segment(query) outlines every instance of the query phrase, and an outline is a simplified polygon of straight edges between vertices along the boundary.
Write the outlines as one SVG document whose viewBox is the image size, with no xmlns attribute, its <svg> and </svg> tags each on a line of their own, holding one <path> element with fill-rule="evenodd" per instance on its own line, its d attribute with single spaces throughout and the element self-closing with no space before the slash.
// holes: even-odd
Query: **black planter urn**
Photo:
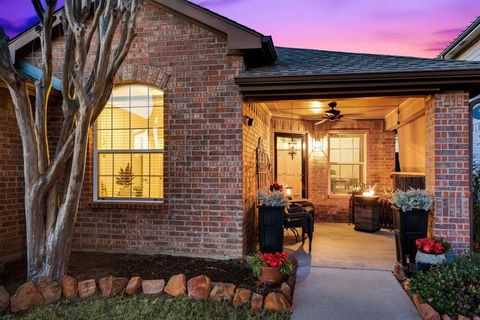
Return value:
<svg viewBox="0 0 480 320">
<path fill-rule="evenodd" d="M 285 207 L 268 207 L 263 205 L 259 207 L 259 233 L 260 251 L 263 253 L 275 253 L 283 251 L 283 231 L 284 215 Z"/>
<path fill-rule="evenodd" d="M 407 256 L 409 257 L 410 263 L 414 263 L 417 251 L 415 243 L 417 239 L 427 238 L 428 222 L 428 211 L 420 209 L 414 209 L 407 212 L 403 212 L 395 206 L 392 206 L 394 224 L 395 238 L 397 261 L 406 267 L 407 263 Z"/>
</svg>

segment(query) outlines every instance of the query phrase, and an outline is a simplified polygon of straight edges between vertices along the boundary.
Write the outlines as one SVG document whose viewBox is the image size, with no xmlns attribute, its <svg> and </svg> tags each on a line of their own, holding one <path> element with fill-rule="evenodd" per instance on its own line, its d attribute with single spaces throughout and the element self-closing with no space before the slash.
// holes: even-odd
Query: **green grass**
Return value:
<svg viewBox="0 0 480 320">
<path fill-rule="evenodd" d="M 196 301 L 186 297 L 180 298 L 170 298 L 163 296 L 155 298 L 151 298 L 140 295 L 133 297 L 119 297 L 108 299 L 98 297 L 90 300 L 69 303 L 64 301 L 53 305 L 47 305 L 16 316 L 8 315 L 0 319 L 5 320 L 21 319 L 30 320 L 64 320 L 68 319 L 83 320 L 131 320 L 150 319 L 175 320 L 179 319 L 186 320 L 195 319 L 216 320 L 214 319 L 222 320 L 226 319 L 231 320 L 256 319 L 261 320 L 288 320 L 291 315 L 283 313 L 275 313 L 264 311 L 253 316 L 247 308 L 234 308 L 230 303 L 219 303 L 212 301 Z"/>
</svg>

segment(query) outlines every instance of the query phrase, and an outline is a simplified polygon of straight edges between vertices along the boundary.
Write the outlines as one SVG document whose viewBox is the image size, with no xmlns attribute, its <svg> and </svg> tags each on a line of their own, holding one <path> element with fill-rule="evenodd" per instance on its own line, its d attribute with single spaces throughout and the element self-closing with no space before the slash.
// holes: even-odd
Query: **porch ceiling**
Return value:
<svg viewBox="0 0 480 320">
<path fill-rule="evenodd" d="M 273 116 L 280 117 L 292 117 L 292 111 L 295 118 L 301 118 L 307 120 L 320 120 L 325 113 L 329 108 L 328 104 L 333 101 L 337 102 L 337 109 L 340 110 L 345 117 L 357 120 L 362 119 L 384 119 L 385 116 L 397 108 L 411 97 L 366 97 L 364 98 L 321 99 L 315 100 L 284 100 L 264 102 L 265 106 L 269 109 Z"/>
</svg>

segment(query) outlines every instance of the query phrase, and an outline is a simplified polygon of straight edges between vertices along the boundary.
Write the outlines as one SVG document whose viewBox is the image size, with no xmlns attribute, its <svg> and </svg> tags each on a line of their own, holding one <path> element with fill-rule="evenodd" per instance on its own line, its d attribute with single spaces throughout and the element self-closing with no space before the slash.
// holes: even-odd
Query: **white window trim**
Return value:
<svg viewBox="0 0 480 320">
<path fill-rule="evenodd" d="M 109 153 L 113 154 L 120 153 L 159 153 L 164 154 L 164 149 L 151 149 L 141 150 L 135 149 L 113 150 L 115 149 L 107 150 L 98 150 L 97 145 L 97 122 L 95 122 L 93 126 L 93 192 L 93 203 L 124 203 L 133 204 L 137 203 L 142 204 L 160 204 L 164 203 L 164 198 L 98 198 L 98 157 L 99 153 Z M 162 175 L 163 181 L 165 181 L 165 177 L 166 176 Z M 165 188 L 163 188 L 163 193 L 165 197 Z"/>
<path fill-rule="evenodd" d="M 359 182 L 362 183 L 367 184 L 367 166 L 368 157 L 367 153 L 368 137 L 367 133 L 363 132 L 329 132 L 327 135 L 328 151 L 328 155 L 327 159 L 328 163 L 328 190 L 327 197 L 332 198 L 338 197 L 339 198 L 350 197 L 350 193 L 332 193 L 331 188 L 331 174 L 330 176 L 332 162 L 331 164 L 330 159 L 330 137 L 333 135 L 358 135 L 356 136 L 363 135 L 364 137 L 364 147 L 363 145 L 364 153 L 364 161 L 360 164 L 363 164 L 363 181 Z"/>
</svg>

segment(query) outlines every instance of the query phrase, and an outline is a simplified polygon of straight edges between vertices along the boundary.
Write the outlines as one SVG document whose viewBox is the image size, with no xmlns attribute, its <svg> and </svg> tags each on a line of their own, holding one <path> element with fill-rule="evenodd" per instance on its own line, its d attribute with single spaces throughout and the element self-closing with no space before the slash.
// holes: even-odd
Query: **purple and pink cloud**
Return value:
<svg viewBox="0 0 480 320">
<path fill-rule="evenodd" d="M 242 0 L 194 0 L 192 1 L 267 35 L 272 35 L 276 45 L 294 47 L 344 51 L 434 57 L 443 49 L 480 14 L 480 1 L 476 0 L 362 0 Z M 29 0 L 2 0 L 0 6 L 0 23 L 11 37 L 35 23 L 36 19 Z"/>
</svg>

